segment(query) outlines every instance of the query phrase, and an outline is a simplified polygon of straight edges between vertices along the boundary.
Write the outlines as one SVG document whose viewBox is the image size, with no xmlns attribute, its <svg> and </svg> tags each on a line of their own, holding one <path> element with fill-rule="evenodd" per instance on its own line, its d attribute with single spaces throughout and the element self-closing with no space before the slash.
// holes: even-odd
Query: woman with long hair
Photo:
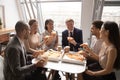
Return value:
<svg viewBox="0 0 120 80">
<path fill-rule="evenodd" d="M 88 65 L 88 70 L 85 71 L 85 73 L 83 73 L 83 79 L 86 80 L 116 80 L 115 74 L 114 70 L 116 69 L 120 69 L 120 38 L 119 31 L 117 23 L 110 21 L 106 21 L 108 22 L 105 22 L 101 29 L 100 33 L 100 37 L 103 41 L 102 47 L 100 51 L 99 55 L 94 54 L 87 46 L 83 46 L 83 47 L 85 50 L 85 51 L 89 52 L 90 56 L 99 62 L 98 64 L 94 64 Z"/>
</svg>

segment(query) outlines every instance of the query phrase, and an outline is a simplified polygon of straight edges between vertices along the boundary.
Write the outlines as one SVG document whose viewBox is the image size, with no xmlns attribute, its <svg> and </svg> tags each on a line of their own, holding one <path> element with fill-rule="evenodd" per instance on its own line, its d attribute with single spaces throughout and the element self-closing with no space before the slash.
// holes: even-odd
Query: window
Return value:
<svg viewBox="0 0 120 80">
<path fill-rule="evenodd" d="M 65 21 L 67 18 L 71 18 L 74 19 L 75 23 L 75 27 L 80 28 L 81 16 L 81 2 L 55 2 L 51 3 L 42 3 L 41 6 L 43 18 L 43 22 L 45 22 L 45 20 L 50 18 L 54 20 L 54 29 L 60 33 L 64 30 L 66 29 Z"/>
<path fill-rule="evenodd" d="M 106 6 L 103 8 L 103 12 L 102 19 L 104 21 L 108 21 L 109 20 L 117 22 L 119 25 L 120 21 L 120 6 Z"/>
<path fill-rule="evenodd" d="M 68 18 L 72 18 L 74 20 L 75 24 L 74 26 L 78 28 L 80 28 L 81 22 L 80 24 L 81 20 L 81 1 L 69 1 L 71 0 L 63 1 L 59 0 L 58 2 L 57 0 L 51 1 L 52 0 L 48 1 L 44 1 L 44 0 L 36 2 L 37 1 L 33 0 L 30 3 L 28 0 L 25 2 L 21 0 L 21 6 L 23 7 L 21 7 L 23 14 L 23 16 L 26 22 L 28 22 L 32 17 L 33 19 L 35 14 L 35 17 L 39 20 L 40 28 L 41 31 L 39 32 L 42 32 L 44 28 L 44 24 L 46 19 L 51 19 L 49 18 L 53 19 L 54 23 L 54 28 L 57 32 L 58 31 L 59 34 L 66 29 L 65 20 Z"/>
<path fill-rule="evenodd" d="M 110 0 L 112 1 L 107 0 L 106 1 L 103 8 L 102 20 L 105 21 L 109 21 L 107 20 L 112 21 L 114 21 L 118 23 L 119 25 L 120 23 L 120 3 L 119 5 L 120 1 L 118 0 Z"/>
</svg>

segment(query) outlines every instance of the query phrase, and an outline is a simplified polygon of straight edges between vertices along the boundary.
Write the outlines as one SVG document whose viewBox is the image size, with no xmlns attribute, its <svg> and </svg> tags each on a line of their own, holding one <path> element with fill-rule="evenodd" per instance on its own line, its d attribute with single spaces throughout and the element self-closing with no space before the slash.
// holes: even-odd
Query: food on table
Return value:
<svg viewBox="0 0 120 80">
<path fill-rule="evenodd" d="M 69 53 L 66 54 L 69 58 L 82 61 L 85 59 L 82 55 L 73 54 Z"/>
<path fill-rule="evenodd" d="M 45 53 L 48 57 L 49 58 L 59 58 L 61 56 L 61 52 L 59 52 L 51 49 L 46 52 Z"/>
</svg>

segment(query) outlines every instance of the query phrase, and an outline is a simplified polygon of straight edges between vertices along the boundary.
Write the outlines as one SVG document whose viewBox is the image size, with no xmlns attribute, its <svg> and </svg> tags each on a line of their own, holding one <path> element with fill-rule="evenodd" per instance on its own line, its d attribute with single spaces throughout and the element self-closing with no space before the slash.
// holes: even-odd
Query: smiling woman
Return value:
<svg viewBox="0 0 120 80">
<path fill-rule="evenodd" d="M 4 28 L 5 26 L 5 18 L 4 13 L 5 15 L 4 10 L 4 6 L 2 5 L 0 5 L 0 29 Z"/>
</svg>

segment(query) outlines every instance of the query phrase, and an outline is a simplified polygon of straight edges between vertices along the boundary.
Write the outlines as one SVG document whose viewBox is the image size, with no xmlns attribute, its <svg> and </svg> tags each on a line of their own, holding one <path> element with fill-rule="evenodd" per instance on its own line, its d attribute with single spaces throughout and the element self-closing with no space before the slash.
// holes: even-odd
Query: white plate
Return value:
<svg viewBox="0 0 120 80">
<path fill-rule="evenodd" d="M 38 58 L 34 58 L 33 60 L 32 58 L 32 63 L 35 64 L 41 59 Z"/>
</svg>

